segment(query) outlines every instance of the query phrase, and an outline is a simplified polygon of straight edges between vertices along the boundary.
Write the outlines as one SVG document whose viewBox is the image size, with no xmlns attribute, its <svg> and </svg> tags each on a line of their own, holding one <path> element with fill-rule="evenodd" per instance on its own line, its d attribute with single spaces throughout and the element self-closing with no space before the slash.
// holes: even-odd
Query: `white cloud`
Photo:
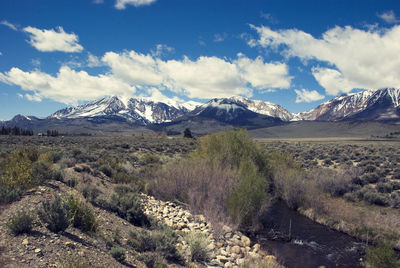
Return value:
<svg viewBox="0 0 400 268">
<path fill-rule="evenodd" d="M 386 23 L 391 24 L 399 23 L 400 21 L 396 16 L 393 10 L 392 10 L 378 14 L 378 17 L 385 21 Z"/>
<path fill-rule="evenodd" d="M 110 67 L 113 74 L 116 77 L 131 84 L 140 85 L 148 85 L 153 86 L 162 84 L 163 77 L 158 68 L 157 60 L 150 55 L 146 55 L 138 53 L 134 51 L 129 52 L 124 52 L 120 54 L 113 52 L 108 52 L 103 56 L 102 61 Z"/>
<path fill-rule="evenodd" d="M 167 46 L 169 45 L 161 44 L 157 44 L 156 46 L 156 50 L 151 50 L 151 52 L 153 56 L 158 57 L 163 56 L 167 54 L 172 53 L 174 52 L 174 48 Z"/>
<path fill-rule="evenodd" d="M 303 90 L 295 90 L 295 91 L 297 95 L 296 99 L 296 103 L 307 102 L 307 103 L 324 99 L 325 97 L 319 93 L 315 90 L 309 91 L 305 89 L 301 89 Z"/>
<path fill-rule="evenodd" d="M 0 52 L 0 56 L 4 55 L 2 54 L 4 53 Z"/>
<path fill-rule="evenodd" d="M 34 94 L 25 94 L 24 97 L 30 101 L 41 102 L 42 100 L 42 96 L 39 94 L 35 92 Z"/>
<path fill-rule="evenodd" d="M 90 67 L 99 67 L 103 65 L 102 63 L 97 56 L 92 55 L 94 54 L 88 53 L 87 66 Z"/>
<path fill-rule="evenodd" d="M 0 24 L 4 25 L 15 31 L 18 31 L 18 29 L 16 25 L 9 22 L 5 20 L 4 20 L 0 22 Z"/>
<path fill-rule="evenodd" d="M 32 92 L 32 94 L 25 95 L 26 98 L 37 101 L 42 98 L 48 98 L 60 102 L 70 104 L 75 104 L 79 101 L 84 101 L 96 99 L 103 96 L 114 95 L 134 94 L 136 90 L 135 87 L 128 84 L 111 76 L 104 75 L 92 76 L 84 71 L 75 71 L 66 66 L 62 66 L 56 76 L 53 76 L 43 72 L 36 70 L 29 72 L 25 72 L 17 68 L 13 68 L 8 72 L 4 73 L 0 73 L 0 81 L 9 84 L 17 85 L 26 91 Z"/>
<path fill-rule="evenodd" d="M 36 70 L 28 72 L 23 71 L 18 68 L 13 68 L 8 72 L 0 74 L 0 82 L 17 85 L 24 90 L 36 93 L 36 95 L 31 95 L 30 99 L 48 98 L 65 103 L 75 103 L 79 101 L 95 99 L 107 95 L 114 95 L 131 96 L 138 88 L 142 93 L 150 88 L 167 89 L 181 96 L 186 96 L 191 98 L 208 99 L 216 97 L 228 97 L 235 95 L 252 96 L 254 90 L 290 88 L 291 79 L 288 75 L 288 67 L 283 63 L 266 63 L 262 57 L 251 59 L 240 53 L 236 59 L 231 60 L 214 57 L 202 57 L 192 60 L 186 57 L 180 60 L 165 60 L 150 54 L 143 54 L 133 51 L 126 51 L 121 53 L 107 52 L 101 59 L 101 63 L 110 69 L 105 75 L 90 76 L 86 71 L 75 71 L 69 66 L 63 65 L 55 76 Z M 159 92 L 153 90 L 150 94 L 160 97 Z M 91 61 L 97 63 L 94 55 Z"/>
<path fill-rule="evenodd" d="M 44 29 L 40 29 L 29 26 L 22 30 L 30 35 L 29 43 L 38 50 L 44 52 L 60 51 L 65 52 L 80 52 L 84 49 L 78 42 L 78 36 L 73 33 L 70 34 L 65 32 L 62 27 L 57 27 L 57 30 L 52 29 L 48 30 Z"/>
<path fill-rule="evenodd" d="M 258 89 L 273 88 L 289 88 L 290 86 L 291 77 L 288 76 L 288 66 L 283 63 L 264 63 L 263 58 L 259 56 L 254 61 L 248 58 L 241 54 L 238 54 L 238 59 L 234 62 L 239 68 L 241 76 L 254 87 Z"/>
<path fill-rule="evenodd" d="M 305 62 L 312 59 L 323 62 L 328 64 L 328 67 L 314 66 L 312 72 L 316 80 L 326 89 L 326 93 L 330 95 L 336 95 L 342 92 L 347 93 L 356 88 L 360 88 L 375 89 L 385 87 L 400 87 L 400 77 L 398 73 L 400 66 L 400 26 L 394 26 L 388 29 L 381 29 L 373 28 L 366 30 L 355 29 L 349 26 L 345 27 L 335 27 L 323 33 L 322 38 L 315 38 L 311 35 L 302 31 L 295 29 L 273 31 L 268 27 L 260 27 L 250 26 L 258 32 L 260 38 L 256 41 L 259 46 L 274 49 L 281 52 L 285 57 L 298 57 Z"/>
<path fill-rule="evenodd" d="M 132 5 L 136 7 L 142 6 L 149 5 L 157 1 L 158 0 L 116 0 L 115 7 L 117 9 L 125 9 L 127 5 Z"/>
<path fill-rule="evenodd" d="M 93 0 L 93 3 L 96 4 L 103 4 L 104 2 L 104 0 Z"/>
<path fill-rule="evenodd" d="M 18 98 L 22 99 L 24 97 L 23 94 L 19 93 L 17 93 Z"/>
</svg>

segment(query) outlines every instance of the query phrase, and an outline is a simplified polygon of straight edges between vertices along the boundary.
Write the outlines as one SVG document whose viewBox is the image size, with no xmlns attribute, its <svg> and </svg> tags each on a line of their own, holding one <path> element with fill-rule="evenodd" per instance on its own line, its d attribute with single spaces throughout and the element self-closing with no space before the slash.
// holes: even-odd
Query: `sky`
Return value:
<svg viewBox="0 0 400 268">
<path fill-rule="evenodd" d="M 400 87 L 400 0 L 301 0 L 83 0 L 0 0 L 0 120 L 8 120 L 17 114 L 45 117 L 67 106 L 82 104 L 107 96 L 117 95 L 124 97 L 150 97 L 158 101 L 173 99 L 179 103 L 190 101 L 205 102 L 212 98 L 227 97 L 236 95 L 276 103 L 291 112 L 300 112 L 312 109 L 333 97 L 366 89 L 371 90 L 388 87 Z"/>
</svg>

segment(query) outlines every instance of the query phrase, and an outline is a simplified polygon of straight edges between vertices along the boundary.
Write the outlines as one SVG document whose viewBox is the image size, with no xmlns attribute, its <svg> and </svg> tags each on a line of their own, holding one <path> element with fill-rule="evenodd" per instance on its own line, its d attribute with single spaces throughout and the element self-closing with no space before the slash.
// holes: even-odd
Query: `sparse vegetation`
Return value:
<svg viewBox="0 0 400 268">
<path fill-rule="evenodd" d="M 126 256 L 125 253 L 125 249 L 121 247 L 113 247 L 112 249 L 111 247 L 110 253 L 114 259 L 121 263 L 125 261 Z"/>
<path fill-rule="evenodd" d="M 70 224 L 70 217 L 68 204 L 64 201 L 58 196 L 55 196 L 54 200 L 51 203 L 48 199 L 42 202 L 42 209 L 39 210 L 38 213 L 40 219 L 46 226 L 50 231 L 57 233 L 62 232 L 66 230 Z"/>
<path fill-rule="evenodd" d="M 8 222 L 7 225 L 11 232 L 15 235 L 19 235 L 25 233 L 30 233 L 32 229 L 33 225 L 33 221 L 34 219 L 32 215 L 28 212 L 24 211 L 19 211 L 21 212 L 17 212 L 17 214 L 12 216 Z"/>
</svg>

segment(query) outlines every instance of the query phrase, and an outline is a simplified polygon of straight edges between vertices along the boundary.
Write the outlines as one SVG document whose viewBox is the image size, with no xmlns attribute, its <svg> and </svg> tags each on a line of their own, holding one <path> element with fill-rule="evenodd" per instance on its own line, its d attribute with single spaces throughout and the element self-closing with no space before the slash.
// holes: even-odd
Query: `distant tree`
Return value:
<svg viewBox="0 0 400 268">
<path fill-rule="evenodd" d="M 187 127 L 184 131 L 184 138 L 193 138 L 193 136 L 191 130 L 188 128 Z"/>
</svg>

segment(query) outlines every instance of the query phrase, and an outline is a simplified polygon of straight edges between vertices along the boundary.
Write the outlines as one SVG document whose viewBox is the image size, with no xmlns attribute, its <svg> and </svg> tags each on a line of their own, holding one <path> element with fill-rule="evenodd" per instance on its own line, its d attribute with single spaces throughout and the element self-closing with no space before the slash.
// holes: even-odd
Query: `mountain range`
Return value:
<svg viewBox="0 0 400 268">
<path fill-rule="evenodd" d="M 216 98 L 204 103 L 189 102 L 181 104 L 171 99 L 161 102 L 146 98 L 133 98 L 127 99 L 115 96 L 106 97 L 86 104 L 62 109 L 43 119 L 32 116 L 17 115 L 10 121 L 0 122 L 0 125 L 11 126 L 17 126 L 42 132 L 46 128 L 56 128 L 79 127 L 80 131 L 93 128 L 100 129 L 107 125 L 111 128 L 136 127 L 149 128 L 154 130 L 167 129 L 173 129 L 179 132 L 183 127 L 192 125 L 197 128 L 203 125 L 218 127 L 237 126 L 251 128 L 258 128 L 282 124 L 293 121 L 342 121 L 351 120 L 374 121 L 400 121 L 400 89 L 392 88 L 385 88 L 376 90 L 367 90 L 337 97 L 321 104 L 314 109 L 305 112 L 294 114 L 280 106 L 266 101 L 253 100 L 238 96 L 227 98 Z"/>
</svg>

